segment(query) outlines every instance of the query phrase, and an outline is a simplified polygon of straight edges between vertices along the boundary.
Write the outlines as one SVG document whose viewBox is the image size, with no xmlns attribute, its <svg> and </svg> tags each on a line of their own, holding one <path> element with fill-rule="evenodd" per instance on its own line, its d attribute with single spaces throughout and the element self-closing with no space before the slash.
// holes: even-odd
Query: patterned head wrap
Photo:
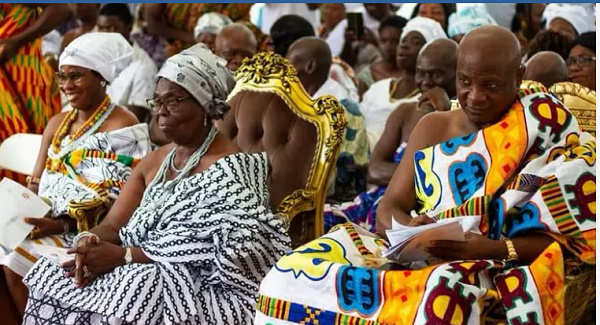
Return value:
<svg viewBox="0 0 600 325">
<path fill-rule="evenodd" d="M 59 68 L 64 65 L 71 65 L 86 68 L 95 71 L 101 75 L 106 81 L 111 82 L 131 63 L 133 55 L 133 48 L 127 40 L 119 33 L 87 33 L 76 38 L 64 49 L 60 56 L 59 63 Z"/>
<path fill-rule="evenodd" d="M 216 12 L 210 12 L 202 15 L 198 20 L 196 25 L 194 29 L 194 35 L 196 39 L 200 34 L 205 33 L 218 34 L 223 27 L 232 23 L 232 20 L 228 17 Z"/>
<path fill-rule="evenodd" d="M 578 34 L 579 35 L 591 31 L 595 31 L 595 17 L 584 6 L 573 4 L 564 4 L 552 3 L 547 5 L 543 14 L 546 24 L 546 28 L 549 28 L 551 22 L 556 18 L 561 18 L 570 23 Z"/>
<path fill-rule="evenodd" d="M 487 11 L 483 5 L 469 5 L 463 7 L 458 11 L 450 15 L 448 22 L 448 36 L 452 38 L 457 35 L 465 34 L 478 27 L 486 25 L 498 25 L 494 19 Z"/>
<path fill-rule="evenodd" d="M 155 78 L 156 82 L 161 77 L 179 85 L 188 91 L 204 109 L 211 119 L 221 119 L 229 108 L 226 102 L 228 95 L 235 85 L 234 77 L 226 66 L 227 62 L 223 59 L 216 56 L 203 43 L 199 43 L 169 58 L 162 67 Z"/>
<path fill-rule="evenodd" d="M 401 36 L 401 40 L 409 33 L 415 31 L 421 34 L 424 38 L 427 43 L 439 38 L 447 38 L 446 34 L 440 24 L 436 21 L 432 19 L 424 17 L 415 17 L 408 21 L 403 30 Z"/>
</svg>

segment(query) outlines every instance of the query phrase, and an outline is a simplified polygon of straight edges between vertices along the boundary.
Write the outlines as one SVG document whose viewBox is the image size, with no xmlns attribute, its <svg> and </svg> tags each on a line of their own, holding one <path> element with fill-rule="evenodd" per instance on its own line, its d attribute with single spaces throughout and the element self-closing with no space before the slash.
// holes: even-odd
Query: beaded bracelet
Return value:
<svg viewBox="0 0 600 325">
<path fill-rule="evenodd" d="M 73 240 L 72 247 L 77 247 L 79 241 L 84 238 L 89 237 L 95 237 L 98 242 L 100 241 L 100 240 L 99 236 L 93 233 L 86 231 L 85 231 L 76 235 Z"/>
</svg>

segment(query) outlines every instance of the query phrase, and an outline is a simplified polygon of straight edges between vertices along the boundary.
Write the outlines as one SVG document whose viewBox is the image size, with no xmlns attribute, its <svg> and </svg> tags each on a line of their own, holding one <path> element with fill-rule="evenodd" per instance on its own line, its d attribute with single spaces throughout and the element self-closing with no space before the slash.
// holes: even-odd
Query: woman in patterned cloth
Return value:
<svg viewBox="0 0 600 325">
<path fill-rule="evenodd" d="M 45 258 L 40 259 L 24 280 L 31 292 L 25 315 L 25 324 L 63 323 L 162 324 L 248 324 L 252 322 L 260 281 L 274 264 L 291 246 L 281 220 L 268 211 L 269 196 L 267 185 L 268 164 L 264 153 L 254 154 L 240 153 L 235 145 L 216 131 L 212 120 L 222 118 L 228 108 L 225 100 L 235 84 L 224 60 L 215 56 L 202 44 L 198 44 L 168 59 L 157 75 L 157 83 L 153 99 L 149 101 L 161 130 L 173 143 L 160 148 L 146 157 L 134 171 L 122 194 L 102 223 L 90 231 L 79 235 L 74 241 L 75 259 L 60 266 Z"/>
<path fill-rule="evenodd" d="M 53 205 L 50 214 L 45 218 L 25 220 L 36 226 L 30 235 L 31 239 L 24 240 L 14 251 L 0 259 L 4 274 L 0 274 L 0 282 L 6 281 L 11 295 L 0 292 L 2 296 L 9 297 L 22 314 L 27 301 L 27 289 L 21 280 L 37 260 L 38 256 L 32 244 L 39 244 L 63 247 L 69 246 L 79 225 L 73 217 L 84 211 L 90 221 L 93 228 L 95 220 L 101 219 L 119 194 L 122 186 L 127 180 L 135 163 L 150 151 L 148 130 L 144 124 L 138 124 L 136 117 L 125 108 L 115 105 L 106 94 L 106 86 L 132 61 L 133 47 L 118 33 L 90 33 L 75 39 L 61 54 L 59 71 L 56 77 L 73 110 L 53 116 L 43 135 L 41 148 L 32 177 L 28 178 L 28 187 Z"/>
</svg>

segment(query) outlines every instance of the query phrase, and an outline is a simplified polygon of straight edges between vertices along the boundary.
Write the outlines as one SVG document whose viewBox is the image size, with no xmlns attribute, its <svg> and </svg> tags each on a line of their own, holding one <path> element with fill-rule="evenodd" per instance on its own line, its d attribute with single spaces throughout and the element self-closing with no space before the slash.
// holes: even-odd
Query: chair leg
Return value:
<svg viewBox="0 0 600 325">
<path fill-rule="evenodd" d="M 22 277 L 7 267 L 3 265 L 4 277 L 5 281 L 11 298 L 14 305 L 18 311 L 21 318 L 24 314 L 27 302 L 29 291 L 28 293 L 28 289 L 22 281 L 23 279 Z"/>
<path fill-rule="evenodd" d="M 21 324 L 22 320 L 21 319 L 22 317 L 18 311 L 13 301 L 12 296 L 9 290 L 5 276 L 4 267 L 0 268 L 0 315 L 2 315 L 2 323 L 9 325 L 16 325 Z"/>
</svg>

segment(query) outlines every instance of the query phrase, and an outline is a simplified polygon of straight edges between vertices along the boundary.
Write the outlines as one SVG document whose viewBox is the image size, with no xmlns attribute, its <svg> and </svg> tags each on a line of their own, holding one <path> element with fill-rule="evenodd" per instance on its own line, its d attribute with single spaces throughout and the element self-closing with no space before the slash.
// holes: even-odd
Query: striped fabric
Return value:
<svg viewBox="0 0 600 325">
<path fill-rule="evenodd" d="M 58 88 L 52 78 L 52 71 L 49 65 L 44 61 L 41 49 L 42 40 L 40 38 L 21 47 L 14 57 L 0 65 L 0 143 L 15 133 L 42 133 L 50 117 L 60 112 L 60 99 Z M 39 16 L 36 9 L 26 7 L 18 4 L 2 3 L 0 7 L 0 39 L 5 40 L 14 37 L 33 24 Z M 23 182 L 25 178 L 14 173 L 0 171 L 0 180 L 4 177 L 10 177 L 19 181 Z"/>
</svg>

